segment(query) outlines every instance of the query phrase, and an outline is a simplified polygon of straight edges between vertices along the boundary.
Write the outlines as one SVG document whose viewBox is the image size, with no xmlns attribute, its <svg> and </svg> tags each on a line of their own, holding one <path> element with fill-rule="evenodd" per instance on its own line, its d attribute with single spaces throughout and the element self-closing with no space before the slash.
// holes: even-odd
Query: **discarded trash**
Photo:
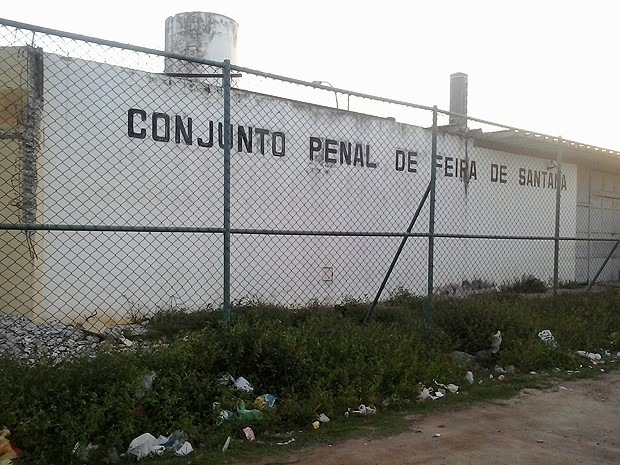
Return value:
<svg viewBox="0 0 620 465">
<path fill-rule="evenodd" d="M 143 381 L 143 388 L 148 390 L 152 388 L 153 383 L 156 377 L 156 373 L 153 371 L 151 371 L 144 376 Z"/>
<path fill-rule="evenodd" d="M 322 423 L 328 423 L 330 422 L 330 418 L 328 416 L 323 413 L 321 413 L 318 418 L 318 422 L 319 421 Z"/>
<path fill-rule="evenodd" d="M 357 410 L 348 409 L 347 414 L 346 412 L 345 416 L 348 416 L 348 414 L 353 414 L 358 416 L 362 416 L 364 417 L 370 414 L 376 414 L 377 411 L 375 406 L 367 406 L 363 404 L 360 404 Z"/>
<path fill-rule="evenodd" d="M 465 379 L 471 384 L 475 383 L 474 382 L 474 380 L 473 373 L 471 371 L 468 371 L 465 376 Z"/>
<path fill-rule="evenodd" d="M 459 386 L 456 385 L 451 383 L 447 385 L 439 383 L 435 380 L 433 380 L 436 385 L 447 390 L 452 393 L 456 393 L 458 391 L 459 387 Z"/>
<path fill-rule="evenodd" d="M 497 377 L 498 381 L 504 381 L 505 379 L 505 375 L 502 374 Z"/>
<path fill-rule="evenodd" d="M 539 443 L 544 443 L 544 440 L 540 439 L 537 439 L 536 442 Z"/>
<path fill-rule="evenodd" d="M 228 436 L 222 448 L 222 452 L 226 452 L 230 445 L 231 440 L 231 436 Z"/>
<path fill-rule="evenodd" d="M 287 445 L 293 442 L 295 442 L 295 438 L 292 438 L 287 441 L 283 442 L 281 442 L 275 443 L 280 446 Z"/>
<path fill-rule="evenodd" d="M 602 357 L 600 354 L 596 353 L 592 353 L 580 350 L 579 349 L 576 353 L 581 356 L 589 359 L 590 361 L 595 362 L 601 361 Z"/>
<path fill-rule="evenodd" d="M 422 385 L 421 386 L 420 394 L 418 396 L 418 401 L 424 401 L 427 399 L 436 400 L 442 398 L 446 395 L 446 391 L 448 390 L 453 393 L 456 393 L 459 387 L 453 384 L 445 385 L 439 383 L 435 382 L 440 388 L 437 390 L 431 387 L 428 388 Z"/>
<path fill-rule="evenodd" d="M 361 403 L 357 410 L 352 410 L 352 413 L 357 415 L 366 416 L 369 414 L 373 414 L 376 413 L 376 409 L 372 407 L 366 407 L 366 405 L 362 404 Z"/>
<path fill-rule="evenodd" d="M 423 401 L 424 401 L 429 398 L 431 398 L 431 396 L 429 388 L 424 387 L 418 396 L 418 400 Z"/>
<path fill-rule="evenodd" d="M 500 332 L 498 329 L 497 333 L 491 335 L 490 337 L 491 343 L 489 349 L 477 351 L 475 355 L 476 360 L 482 361 L 491 359 L 493 355 L 495 355 L 499 351 L 502 340 L 501 330 Z"/>
<path fill-rule="evenodd" d="M 119 336 L 119 341 L 126 347 L 132 347 L 134 343 L 135 342 L 126 338 L 122 335 Z"/>
<path fill-rule="evenodd" d="M 149 433 L 144 433 L 133 440 L 128 447 L 127 454 L 130 455 L 135 456 L 138 461 L 151 455 L 160 455 L 166 450 L 161 444 L 167 441 L 167 438 L 160 436 L 158 439 Z"/>
<path fill-rule="evenodd" d="M 169 450 L 174 451 L 175 455 L 182 456 L 186 456 L 192 452 L 193 448 L 189 442 L 185 440 L 186 436 L 184 432 L 180 431 L 176 431 L 168 437 L 164 436 L 155 437 L 149 433 L 145 433 L 135 438 L 130 444 L 127 451 L 128 455 L 135 456 L 138 461 L 151 455 L 160 455 Z"/>
<path fill-rule="evenodd" d="M 435 433 L 433 436 L 433 438 L 437 438 L 441 437 L 441 434 L 439 433 Z"/>
<path fill-rule="evenodd" d="M 242 429 L 242 430 L 246 438 L 249 442 L 254 442 L 256 439 L 255 435 L 251 427 L 246 427 Z"/>
<path fill-rule="evenodd" d="M 501 375 L 506 373 L 506 370 L 503 370 L 505 369 L 499 366 L 496 366 L 495 369 L 495 373 Z"/>
<path fill-rule="evenodd" d="M 537 375 L 537 372 L 535 371 L 530 371 L 529 374 L 532 375 Z"/>
<path fill-rule="evenodd" d="M 177 452 L 184 447 L 187 438 L 184 432 L 177 430 L 170 435 L 165 442 L 161 444 L 166 450 L 172 450 Z"/>
<path fill-rule="evenodd" d="M 152 389 L 153 383 L 156 377 L 156 372 L 152 371 L 143 376 L 142 382 L 141 386 L 137 390 L 135 396 L 138 399 L 144 397 L 146 391 Z"/>
<path fill-rule="evenodd" d="M 220 402 L 215 402 L 212 404 L 213 408 L 213 409 L 217 416 L 217 423 L 218 425 L 222 423 L 222 421 L 226 420 L 230 420 L 235 417 L 234 416 L 234 412 L 220 408 L 221 405 Z"/>
<path fill-rule="evenodd" d="M 255 401 L 255 405 L 260 409 L 263 410 L 269 408 L 273 408 L 277 399 L 276 397 L 270 394 L 264 394 L 264 395 L 257 397 Z"/>
<path fill-rule="evenodd" d="M 498 330 L 495 334 L 491 336 L 491 344 L 490 351 L 493 353 L 497 353 L 499 350 L 503 339 L 502 336 L 501 331 Z"/>
<path fill-rule="evenodd" d="M 565 391 L 569 391 L 572 389 L 569 389 L 564 386 L 561 386 L 560 384 L 559 389 L 560 390 Z"/>
<path fill-rule="evenodd" d="M 434 394 L 434 392 L 433 388 L 429 388 L 423 387 L 418 397 L 418 400 L 423 401 L 429 399 L 433 400 L 437 400 L 439 397 Z"/>
<path fill-rule="evenodd" d="M 241 390 L 247 392 L 252 392 L 253 388 L 249 381 L 243 377 L 240 377 L 235 380 L 233 384 L 236 389 Z"/>
<path fill-rule="evenodd" d="M 553 348 L 557 348 L 557 343 L 555 339 L 550 330 L 543 330 L 538 333 L 538 337 L 548 346 Z"/>
<path fill-rule="evenodd" d="M 175 453 L 176 456 L 186 456 L 190 454 L 193 450 L 192 446 L 189 442 L 185 441 L 182 445 Z"/>
<path fill-rule="evenodd" d="M 231 420 L 234 416 L 234 412 L 227 410 L 221 410 L 219 414 L 219 418 L 223 420 Z"/>
<path fill-rule="evenodd" d="M 316 421 L 312 422 L 312 425 L 315 430 L 319 428 L 321 424 L 317 419 Z"/>
<path fill-rule="evenodd" d="M 249 421 L 254 421 L 261 420 L 263 416 L 262 412 L 257 409 L 253 409 L 249 410 L 245 408 L 245 403 L 243 400 L 239 399 L 237 403 L 237 412 L 238 416 L 244 420 Z"/>
</svg>

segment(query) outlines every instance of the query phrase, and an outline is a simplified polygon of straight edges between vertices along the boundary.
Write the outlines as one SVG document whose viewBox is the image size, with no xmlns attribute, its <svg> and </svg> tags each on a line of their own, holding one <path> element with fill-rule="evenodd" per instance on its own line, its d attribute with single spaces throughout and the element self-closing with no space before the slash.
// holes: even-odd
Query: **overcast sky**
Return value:
<svg viewBox="0 0 620 465">
<path fill-rule="evenodd" d="M 232 17 L 240 24 L 239 65 L 307 80 L 325 80 L 337 87 L 448 109 L 449 103 L 449 75 L 455 71 L 469 74 L 469 115 L 620 151 L 619 43 L 617 28 L 620 6 L 616 1 L 529 0 L 509 1 L 446 0 L 358 2 L 313 0 L 309 2 L 265 0 L 260 1 L 244 0 L 104 1 L 30 0 L 26 2 L 3 2 L 0 17 L 158 49 L 164 48 L 164 23 L 167 16 L 186 11 L 208 11 Z"/>
</svg>

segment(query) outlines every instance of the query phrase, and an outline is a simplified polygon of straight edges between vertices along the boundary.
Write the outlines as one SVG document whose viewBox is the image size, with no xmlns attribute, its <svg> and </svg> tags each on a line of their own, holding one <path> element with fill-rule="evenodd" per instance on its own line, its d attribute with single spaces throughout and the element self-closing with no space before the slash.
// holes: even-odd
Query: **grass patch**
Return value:
<svg viewBox="0 0 620 465">
<path fill-rule="evenodd" d="M 26 452 L 19 462 L 45 464 L 78 462 L 71 452 L 75 442 L 98 444 L 103 458 L 110 447 L 122 453 L 133 438 L 147 431 L 157 436 L 183 429 L 196 449 L 193 463 L 224 463 L 257 455 L 287 453 L 294 447 L 275 445 L 288 439 L 288 432 L 294 431 L 295 446 L 316 443 L 333 442 L 353 436 L 391 434 L 405 427 L 404 413 L 419 413 L 513 395 L 525 386 L 537 385 L 541 378 L 527 375 L 532 369 L 558 376 L 553 369 L 574 370 L 586 362 L 573 354 L 578 349 L 594 352 L 610 346 L 608 334 L 620 330 L 619 300 L 615 292 L 530 299 L 514 294 L 480 295 L 462 299 L 446 299 L 437 302 L 432 332 L 426 328 L 424 300 L 401 290 L 382 302 L 368 325 L 361 324 L 369 304 L 349 301 L 335 309 L 316 305 L 294 310 L 257 302 L 236 303 L 230 328 L 222 328 L 220 313 L 210 309 L 192 313 L 172 309 L 152 317 L 147 335 L 154 344 L 135 353 L 101 352 L 94 359 L 69 360 L 57 365 L 45 362 L 33 366 L 5 358 L 0 365 L 0 423 L 11 429 L 13 440 Z M 277 409 L 265 411 L 263 420 L 250 423 L 261 443 L 247 443 L 239 431 L 249 423 L 239 420 L 221 422 L 212 404 L 217 401 L 222 409 L 233 410 L 240 398 L 252 409 L 257 396 L 268 392 L 278 397 Z M 500 329 L 504 338 L 499 353 L 478 360 L 474 367 L 462 367 L 449 355 L 453 350 L 474 353 L 489 348 L 489 337 Z M 434 386 L 434 381 L 461 385 L 460 392 L 436 402 L 416 403 L 420 385 Z M 226 374 L 246 377 L 255 387 L 253 395 L 237 391 L 219 381 Z M 346 410 L 362 403 L 377 405 L 381 413 L 364 419 L 343 417 Z M 495 367 L 513 365 L 518 372 L 502 382 L 488 379 Z M 555 349 L 543 343 L 537 335 L 543 329 L 551 330 L 557 342 Z M 310 425 L 318 412 L 327 414 L 333 421 L 315 430 Z M 473 369 L 477 384 L 467 385 L 463 376 L 467 370 Z M 229 435 L 233 439 L 229 454 L 223 455 L 220 449 Z M 156 373 L 151 388 L 142 384 L 149 373 Z M 159 458 L 151 463 L 173 463 L 179 459 Z"/>
<path fill-rule="evenodd" d="M 547 289 L 547 285 L 541 280 L 531 275 L 524 276 L 513 283 L 505 286 L 504 285 L 504 290 L 508 292 L 525 293 L 529 294 L 536 293 L 545 293 Z"/>
</svg>

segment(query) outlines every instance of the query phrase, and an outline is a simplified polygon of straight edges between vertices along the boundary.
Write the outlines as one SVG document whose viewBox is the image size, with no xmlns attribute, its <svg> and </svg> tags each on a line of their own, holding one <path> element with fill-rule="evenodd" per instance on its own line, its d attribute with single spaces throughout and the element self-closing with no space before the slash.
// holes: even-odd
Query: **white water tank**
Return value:
<svg viewBox="0 0 620 465">
<path fill-rule="evenodd" d="M 216 61 L 220 62 L 229 59 L 232 63 L 236 63 L 237 56 L 236 52 L 239 26 L 237 22 L 230 18 L 219 14 L 204 12 L 187 12 L 176 14 L 166 19 L 165 28 L 165 51 L 194 58 Z M 178 60 L 165 58 L 165 73 L 196 74 L 221 74 L 221 68 Z"/>
</svg>

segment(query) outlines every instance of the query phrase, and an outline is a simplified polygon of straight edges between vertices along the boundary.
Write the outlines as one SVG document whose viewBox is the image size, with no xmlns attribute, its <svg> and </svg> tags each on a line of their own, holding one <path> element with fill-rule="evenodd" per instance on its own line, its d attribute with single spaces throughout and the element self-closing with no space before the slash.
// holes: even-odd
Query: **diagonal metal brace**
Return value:
<svg viewBox="0 0 620 465">
<path fill-rule="evenodd" d="M 390 276 L 397 262 L 409 236 L 405 235 L 402 238 L 399 248 L 398 248 L 389 268 L 373 301 L 363 321 L 364 325 L 368 322 L 374 311 Z M 420 202 L 406 232 L 409 234 L 412 230 L 428 197 L 431 189 L 431 184 L 430 182 Z"/>
<path fill-rule="evenodd" d="M 586 290 L 586 292 L 590 291 L 596 282 L 599 276 L 602 272 L 608 262 L 613 255 L 615 251 L 620 243 L 620 239 L 619 241 L 616 241 L 614 246 L 599 269 L 592 280 L 589 284 Z"/>
</svg>

